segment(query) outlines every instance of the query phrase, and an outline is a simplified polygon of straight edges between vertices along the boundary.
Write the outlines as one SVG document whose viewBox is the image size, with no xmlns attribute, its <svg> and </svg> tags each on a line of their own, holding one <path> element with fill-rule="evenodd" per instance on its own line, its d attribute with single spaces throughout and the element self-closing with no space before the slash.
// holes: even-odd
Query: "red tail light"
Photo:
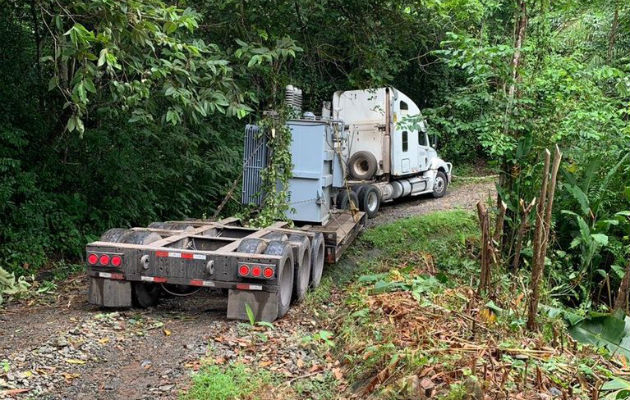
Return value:
<svg viewBox="0 0 630 400">
<path fill-rule="evenodd" d="M 102 265 L 108 265 L 110 261 L 110 256 L 105 254 L 100 256 L 99 263 Z"/>
<path fill-rule="evenodd" d="M 264 269 L 263 274 L 265 278 L 271 278 L 273 276 L 274 272 L 272 268 L 267 267 L 267 268 Z"/>
<path fill-rule="evenodd" d="M 95 254 L 89 254 L 87 260 L 89 264 L 94 265 L 98 262 L 98 256 Z"/>
<path fill-rule="evenodd" d="M 111 264 L 115 267 L 119 267 L 121 265 L 122 261 L 122 260 L 121 256 L 115 255 L 116 256 L 112 256 L 111 260 Z"/>
<path fill-rule="evenodd" d="M 254 277 L 258 277 L 260 276 L 262 271 L 260 266 L 254 266 L 252 269 L 252 274 Z"/>
<path fill-rule="evenodd" d="M 243 276 L 245 276 L 249 274 L 249 267 L 246 265 L 244 264 L 240 266 L 239 270 L 239 274 Z"/>
</svg>

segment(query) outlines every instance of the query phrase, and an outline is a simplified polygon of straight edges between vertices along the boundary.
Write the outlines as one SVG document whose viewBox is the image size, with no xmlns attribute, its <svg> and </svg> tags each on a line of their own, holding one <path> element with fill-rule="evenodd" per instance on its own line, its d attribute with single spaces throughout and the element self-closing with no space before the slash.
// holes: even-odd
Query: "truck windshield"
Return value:
<svg viewBox="0 0 630 400">
<path fill-rule="evenodd" d="M 425 133 L 420 131 L 419 133 L 418 131 L 418 144 L 421 146 L 428 146 L 428 143 L 427 138 Z"/>
</svg>

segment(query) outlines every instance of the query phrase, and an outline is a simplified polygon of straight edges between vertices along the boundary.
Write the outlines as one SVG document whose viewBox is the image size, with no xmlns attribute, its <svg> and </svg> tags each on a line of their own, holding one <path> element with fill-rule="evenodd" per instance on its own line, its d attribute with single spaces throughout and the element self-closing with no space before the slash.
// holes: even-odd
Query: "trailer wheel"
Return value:
<svg viewBox="0 0 630 400">
<path fill-rule="evenodd" d="M 339 192 L 337 196 L 336 203 L 338 209 L 350 210 L 353 208 L 359 209 L 359 202 L 357 194 L 353 191 L 344 189 Z"/>
<path fill-rule="evenodd" d="M 161 293 L 161 287 L 155 284 L 143 282 L 132 282 L 132 300 L 134 305 L 141 308 L 145 308 L 154 306 L 158 303 Z M 160 240 L 161 236 L 154 232 L 144 231 L 130 231 L 118 240 L 120 243 L 139 244 L 145 245 Z"/>
<path fill-rule="evenodd" d="M 294 261 L 294 275 L 293 296 L 292 301 L 298 303 L 303 300 L 309 287 L 311 271 L 311 251 L 310 242 L 307 236 L 296 234 L 289 235 L 289 241 L 295 245 L 292 246 Z"/>
<path fill-rule="evenodd" d="M 242 240 L 237 248 L 237 252 L 243 253 L 258 254 L 263 253 L 266 248 L 266 244 L 263 240 L 255 238 L 248 238 Z"/>
<path fill-rule="evenodd" d="M 311 287 L 314 289 L 318 287 L 320 283 L 323 271 L 325 255 L 324 237 L 322 233 L 318 231 L 315 235 L 311 243 Z"/>
<path fill-rule="evenodd" d="M 278 313 L 277 318 L 283 317 L 288 311 L 290 306 L 293 289 L 294 279 L 294 266 L 293 253 L 290 245 L 286 242 L 272 241 L 268 245 L 265 254 L 272 255 L 281 256 L 281 259 L 278 264 L 277 271 L 278 289 L 277 293 Z"/>
<path fill-rule="evenodd" d="M 381 194 L 379 189 L 372 185 L 367 185 L 367 187 L 361 190 L 359 197 L 359 201 L 361 210 L 365 212 L 369 218 L 375 217 L 378 212 L 380 208 L 381 198 Z"/>
<path fill-rule="evenodd" d="M 116 243 L 126 234 L 130 232 L 131 232 L 131 230 L 120 228 L 113 228 L 108 230 L 100 237 L 100 241 L 107 242 L 112 242 Z"/>
<path fill-rule="evenodd" d="M 119 243 L 137 244 L 144 245 L 149 244 L 156 241 L 161 240 L 161 236 L 155 232 L 145 231 L 129 231 L 127 234 L 120 238 Z"/>
<path fill-rule="evenodd" d="M 142 308 L 146 308 L 154 306 L 158 303 L 161 293 L 161 288 L 159 285 L 142 282 L 132 282 L 132 296 L 133 304 L 137 307 Z"/>
<path fill-rule="evenodd" d="M 269 240 L 283 241 L 285 241 L 289 240 L 287 235 L 283 232 L 271 232 L 267 234 L 262 237 Z"/>
<path fill-rule="evenodd" d="M 193 225 L 188 225 L 175 223 L 163 222 L 152 222 L 152 223 L 148 225 L 148 228 L 156 229 L 171 230 L 178 230 L 189 231 L 194 229 Z"/>
<path fill-rule="evenodd" d="M 375 173 L 377 169 L 377 161 L 375 157 L 371 152 L 365 151 L 360 151 L 353 154 L 350 158 L 348 162 L 348 166 L 350 175 L 354 178 L 358 180 L 367 180 L 372 178 Z"/>
<path fill-rule="evenodd" d="M 439 198 L 443 197 L 446 192 L 446 190 L 448 185 L 448 181 L 446 176 L 444 172 L 440 171 L 438 171 L 436 175 L 434 184 L 433 193 L 433 197 L 435 198 Z"/>
</svg>

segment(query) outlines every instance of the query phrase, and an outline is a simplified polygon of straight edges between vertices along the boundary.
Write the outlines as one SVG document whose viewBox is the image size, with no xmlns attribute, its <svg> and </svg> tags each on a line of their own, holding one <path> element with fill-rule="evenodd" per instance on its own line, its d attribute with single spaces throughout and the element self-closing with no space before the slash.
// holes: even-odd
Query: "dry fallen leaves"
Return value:
<svg viewBox="0 0 630 400">
<path fill-rule="evenodd" d="M 81 375 L 78 373 L 70 373 L 64 372 L 63 375 L 65 380 L 68 384 L 72 383 L 72 379 L 73 380 L 80 377 Z"/>
<path fill-rule="evenodd" d="M 70 364 L 81 365 L 87 364 L 85 360 L 73 359 L 66 359 L 65 361 Z"/>
</svg>

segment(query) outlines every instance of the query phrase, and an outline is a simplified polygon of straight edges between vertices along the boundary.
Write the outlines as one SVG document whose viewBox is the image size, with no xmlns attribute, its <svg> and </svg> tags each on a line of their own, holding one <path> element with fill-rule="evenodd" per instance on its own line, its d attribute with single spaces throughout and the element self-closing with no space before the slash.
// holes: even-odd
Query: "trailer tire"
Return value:
<svg viewBox="0 0 630 400">
<path fill-rule="evenodd" d="M 294 266 L 293 253 L 291 247 L 288 242 L 272 241 L 267 246 L 264 254 L 269 255 L 281 256 L 277 269 L 277 283 L 278 289 L 276 293 L 277 298 L 278 310 L 277 318 L 283 317 L 288 311 L 290 306 L 294 282 Z"/>
<path fill-rule="evenodd" d="M 325 250 L 324 237 L 322 233 L 318 231 L 315 235 L 311 243 L 311 276 L 310 280 L 311 288 L 316 289 L 320 284 L 323 271 L 325 255 Z"/>
<path fill-rule="evenodd" d="M 348 162 L 348 167 L 350 175 L 355 179 L 360 180 L 368 180 L 372 178 L 376 172 L 377 168 L 377 161 L 375 157 L 371 152 L 365 151 L 360 151 L 353 154 L 350 158 Z"/>
<path fill-rule="evenodd" d="M 436 198 L 440 198 L 444 196 L 445 195 L 448 184 L 448 180 L 446 175 L 443 171 L 438 171 L 436 175 L 434 184 L 433 193 L 433 197 Z"/>
<path fill-rule="evenodd" d="M 113 228 L 108 230 L 103 234 L 101 235 L 100 240 L 100 241 L 118 243 L 122 237 L 130 232 L 131 232 L 131 230 L 120 228 Z"/>
<path fill-rule="evenodd" d="M 343 189 L 338 193 L 336 201 L 337 207 L 339 209 L 347 210 L 351 210 L 353 204 L 358 210 L 359 206 L 359 200 L 357 195 L 354 191 Z"/>
<path fill-rule="evenodd" d="M 156 241 L 161 240 L 161 236 L 155 232 L 145 231 L 129 231 L 127 234 L 120 238 L 119 243 L 137 244 L 144 245 L 149 244 Z"/>
<path fill-rule="evenodd" d="M 287 235 L 283 232 L 271 232 L 267 234 L 262 237 L 268 240 L 285 241 L 289 240 Z"/>
<path fill-rule="evenodd" d="M 260 254 L 264 252 L 267 247 L 266 242 L 260 239 L 254 238 L 248 238 L 242 240 L 237 248 L 237 252 L 241 253 Z"/>
<path fill-rule="evenodd" d="M 381 200 L 381 195 L 380 190 L 376 187 L 372 185 L 367 185 L 367 187 L 362 189 L 359 195 L 359 199 L 360 209 L 366 213 L 369 219 L 375 217 L 378 212 L 380 208 Z"/>
<path fill-rule="evenodd" d="M 141 308 L 146 308 L 155 306 L 158 302 L 161 295 L 161 287 L 158 285 L 149 283 L 141 282 L 132 282 L 132 298 L 134 306 Z"/>
<path fill-rule="evenodd" d="M 161 287 L 155 284 L 142 282 L 132 282 L 132 301 L 135 306 L 142 308 L 146 308 L 154 306 L 158 303 L 161 293 Z M 122 243 L 146 245 L 161 239 L 161 236 L 154 232 L 144 231 L 129 231 L 128 233 L 120 238 L 118 242 Z"/>
<path fill-rule="evenodd" d="M 148 225 L 148 228 L 156 229 L 169 230 L 177 230 L 190 231 L 194 229 L 193 225 L 188 225 L 169 222 L 152 222 L 152 223 Z"/>
<path fill-rule="evenodd" d="M 311 243 L 306 235 L 293 234 L 289 236 L 289 241 L 295 245 L 292 246 L 294 261 L 294 275 L 293 296 L 292 301 L 295 303 L 299 303 L 304 299 L 309 287 L 311 271 Z"/>
</svg>

